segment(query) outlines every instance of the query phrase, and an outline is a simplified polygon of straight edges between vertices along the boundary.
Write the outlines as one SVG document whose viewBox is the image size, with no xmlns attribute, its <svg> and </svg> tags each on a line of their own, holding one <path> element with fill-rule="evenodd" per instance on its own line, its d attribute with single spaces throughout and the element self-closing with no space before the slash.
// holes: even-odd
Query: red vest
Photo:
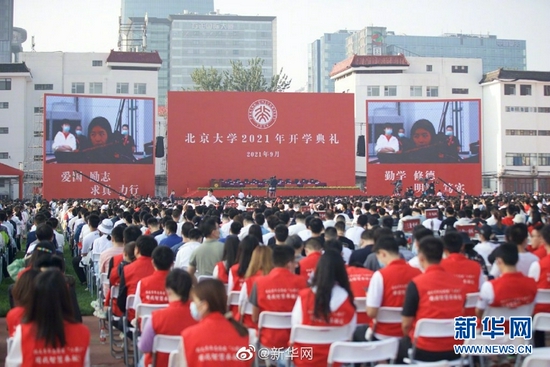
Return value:
<svg viewBox="0 0 550 367">
<path fill-rule="evenodd" d="M 185 355 L 188 366 L 199 367 L 217 367 L 221 365 L 225 367 L 251 367 L 251 361 L 239 361 L 236 357 L 238 349 L 249 347 L 249 336 L 240 336 L 231 323 L 220 313 L 211 313 L 205 317 L 197 324 L 186 328 L 182 333 Z"/>
<path fill-rule="evenodd" d="M 321 256 L 321 252 L 312 252 L 306 257 L 301 260 L 300 260 L 299 264 L 300 268 L 300 275 L 304 277 L 308 281 L 311 275 L 315 270 L 318 262 Z"/>
<path fill-rule="evenodd" d="M 253 286 L 253 285 L 258 278 L 262 276 L 263 276 L 263 274 L 262 270 L 259 270 L 256 274 L 248 278 L 244 281 L 244 285 L 245 283 L 247 287 L 247 296 L 249 299 Z M 257 329 L 257 324 L 252 321 L 251 315 L 246 315 L 246 313 L 241 321 L 247 328 L 252 328 Z"/>
<path fill-rule="evenodd" d="M 453 274 L 462 280 L 466 293 L 474 293 L 479 292 L 479 281 L 481 273 L 481 267 L 477 261 L 470 260 L 463 255 L 458 253 L 452 253 L 440 262 L 440 266 L 447 272 Z M 465 309 L 464 316 L 475 316 L 475 308 L 471 308 L 469 309 Z"/>
<path fill-rule="evenodd" d="M 233 285 L 233 289 L 229 290 L 232 291 L 240 291 L 244 282 L 244 276 L 240 277 L 237 273 L 239 266 L 239 264 L 234 264 L 230 269 L 230 271 L 232 275 Z"/>
<path fill-rule="evenodd" d="M 127 288 L 127 296 L 135 295 L 137 284 L 140 280 L 154 273 L 154 268 L 152 264 L 151 258 L 146 256 L 141 256 L 133 262 L 125 266 L 123 270 L 125 280 L 125 284 Z M 134 319 L 135 315 L 135 309 L 128 309 L 128 320 L 130 321 Z"/>
<path fill-rule="evenodd" d="M 315 296 L 310 287 L 302 290 L 298 293 L 301 300 L 302 312 L 302 324 L 314 326 L 343 326 L 349 324 L 355 314 L 355 308 L 353 304 L 347 300 L 343 302 L 340 307 L 329 315 L 329 323 L 323 319 L 319 319 L 314 316 Z M 300 349 L 306 347 L 313 347 L 313 355 L 311 360 L 303 359 L 293 359 L 295 367 L 314 366 L 326 366 L 330 344 L 305 345 L 300 343 L 295 343 L 294 347 Z"/>
<path fill-rule="evenodd" d="M 7 326 L 8 334 L 9 337 L 13 337 L 16 327 L 21 324 L 21 321 L 23 316 L 25 312 L 25 308 L 21 307 L 18 306 L 13 308 L 7 313 L 6 318 L 6 322 Z"/>
<path fill-rule="evenodd" d="M 550 289 L 550 255 L 547 255 L 539 261 L 540 268 L 540 272 L 539 279 L 536 284 L 538 289 L 546 289 L 546 290 Z M 536 304 L 534 311 L 535 314 L 541 312 L 550 312 L 550 305 Z"/>
<path fill-rule="evenodd" d="M 257 304 L 260 312 L 264 311 L 281 312 L 291 312 L 294 306 L 299 291 L 307 287 L 307 283 L 305 278 L 291 273 L 288 269 L 280 268 L 274 268 L 268 275 L 257 278 L 256 283 Z M 268 348 L 287 348 L 290 336 L 290 329 L 286 330 L 272 329 L 262 328 L 261 344 Z"/>
<path fill-rule="evenodd" d="M 224 284 L 228 284 L 228 275 L 227 270 L 225 266 L 225 262 L 223 261 L 221 261 L 216 264 L 218 267 L 218 279 L 224 283 Z"/>
<path fill-rule="evenodd" d="M 494 294 L 494 299 L 490 306 L 495 307 L 504 307 L 513 309 L 525 305 L 532 303 L 535 299 L 537 291 L 537 285 L 534 279 L 527 277 L 520 272 L 516 272 L 514 273 L 504 273 L 499 278 L 489 281 L 492 283 Z M 508 323 L 505 324 L 506 332 L 508 334 Z"/>
<path fill-rule="evenodd" d="M 454 275 L 447 272 L 439 265 L 432 265 L 427 268 L 425 272 L 412 280 L 417 287 L 419 298 L 419 302 L 417 312 L 414 318 L 414 322 L 409 334 L 410 340 L 414 340 L 415 325 L 418 320 L 426 318 L 439 319 L 452 319 L 463 315 L 466 295 L 462 281 Z M 432 352 L 449 351 L 453 350 L 453 345 L 461 343 L 452 337 L 448 338 L 431 338 L 419 337 L 416 344 L 418 349 Z"/>
<path fill-rule="evenodd" d="M 366 297 L 367 290 L 371 279 L 374 273 L 369 269 L 351 266 L 346 266 L 346 269 L 348 276 L 351 290 L 355 298 Z M 357 324 L 369 324 L 372 320 L 367 316 L 366 312 L 357 312 Z"/>
<path fill-rule="evenodd" d="M 45 346 L 44 340 L 36 340 L 36 334 L 35 325 L 31 324 L 22 324 L 22 350 L 23 360 L 22 367 L 42 365 L 73 367 L 81 367 L 84 365 L 86 354 L 90 344 L 90 331 L 85 325 L 78 323 L 73 324 L 65 322 L 64 324 L 66 344 L 63 348 L 54 349 Z"/>
<path fill-rule="evenodd" d="M 167 304 L 168 300 L 165 282 L 169 271 L 163 271 L 155 270 L 153 274 L 142 279 L 141 278 L 140 293 L 140 299 L 142 303 L 151 304 Z"/>
<path fill-rule="evenodd" d="M 156 335 L 181 335 L 182 331 L 188 327 L 197 324 L 190 314 L 190 301 L 184 303 L 179 301 L 171 302 L 167 308 L 153 312 L 150 320 L 154 331 Z M 157 353 L 156 364 L 157 367 L 167 367 L 168 363 L 169 355 L 165 353 Z M 145 366 L 152 364 L 152 353 L 145 353 Z"/>
<path fill-rule="evenodd" d="M 404 259 L 399 259 L 391 262 L 385 267 L 379 270 L 383 279 L 383 295 L 381 307 L 403 307 L 406 288 L 412 279 L 423 273 L 417 268 L 411 267 Z M 400 323 L 377 323 L 375 332 L 384 336 L 403 337 L 402 327 Z M 372 321 L 369 327 L 373 327 Z"/>
</svg>

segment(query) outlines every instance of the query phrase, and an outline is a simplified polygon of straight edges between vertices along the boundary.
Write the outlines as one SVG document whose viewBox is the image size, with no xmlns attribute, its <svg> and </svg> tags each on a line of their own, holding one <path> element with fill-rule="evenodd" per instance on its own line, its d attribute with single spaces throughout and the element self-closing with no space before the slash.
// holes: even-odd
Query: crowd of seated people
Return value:
<svg viewBox="0 0 550 367">
<path fill-rule="evenodd" d="M 250 179 L 247 178 L 243 179 L 212 179 L 211 186 L 215 187 L 215 183 L 218 183 L 219 187 L 231 187 L 242 188 L 250 186 L 262 187 L 266 187 L 270 185 L 270 178 L 260 179 Z M 327 183 L 320 181 L 316 179 L 304 179 L 306 178 L 298 179 L 291 179 L 277 179 L 277 187 L 293 186 L 300 187 L 309 186 L 326 187 Z"/>
<path fill-rule="evenodd" d="M 89 365 L 90 338 L 97 337 L 99 331 L 82 328 L 71 298 L 71 289 L 89 286 L 83 272 L 76 272 L 81 284 L 62 275 L 65 269 L 63 259 L 56 254 L 55 236 L 44 230 L 44 218 L 56 217 L 75 251 L 74 267 L 81 267 L 83 251 L 100 254 L 101 271 L 106 270 L 111 286 L 119 286 L 118 296 L 107 294 L 114 316 L 128 316 L 115 326 L 123 330 L 134 326 L 142 336 L 137 344 L 147 365 L 154 359 L 158 366 L 168 366 L 168 354 L 154 353 L 155 339 L 163 335 L 182 337 L 173 356 L 179 365 L 206 367 L 215 365 L 252 366 L 252 361 L 236 357 L 257 336 L 261 346 L 271 349 L 312 348 L 312 357 L 286 352 L 265 362 L 283 366 L 288 358 L 297 366 L 326 366 L 331 344 L 302 340 L 290 346 L 291 329 L 336 327 L 344 331 L 339 335 L 342 341 L 364 342 L 399 338 L 393 359 L 400 363 L 411 356 L 408 351 L 414 346 L 413 359 L 426 362 L 459 359 L 452 346 L 463 343 L 455 338 L 414 337 L 420 319 L 450 320 L 463 316 L 482 318 L 488 309 L 533 306 L 531 316 L 550 312 L 549 306 L 536 301 L 537 293 L 550 289 L 550 212 L 544 196 L 493 196 L 463 198 L 356 198 L 278 199 L 269 203 L 263 198 L 246 198 L 246 205 L 251 211 L 214 205 L 204 206 L 190 200 L 179 205 L 158 199 L 97 201 L 63 200 L 24 205 L 23 210 L 34 223 L 27 236 L 35 233 L 39 240 L 22 269 L 13 276 L 17 280 L 13 289 L 14 307 L 8 316 L 8 325 L 12 339 L 6 366 L 28 365 L 29 350 L 40 349 L 47 355 L 62 356 L 58 366 Z M 258 329 L 262 313 L 267 311 L 290 314 L 288 329 Z M 393 322 L 378 322 L 377 317 L 387 307 L 399 308 L 400 318 Z M 144 326 L 137 310 L 140 304 L 157 306 Z M 534 331 L 534 347 L 546 346 L 545 332 Z M 491 365 L 502 365 L 509 359 L 506 355 L 489 357 Z M 477 293 L 476 306 L 465 307 L 467 296 Z M 457 229 L 470 225 L 475 227 L 474 235 Z M 426 218 L 427 209 L 437 210 L 437 217 Z M 39 301 L 45 297 L 52 300 L 46 309 Z M 303 212 L 300 207 L 307 201 L 311 210 Z M 416 225 L 411 228 L 406 223 L 412 219 Z M 45 312 L 56 314 L 50 320 Z"/>
</svg>

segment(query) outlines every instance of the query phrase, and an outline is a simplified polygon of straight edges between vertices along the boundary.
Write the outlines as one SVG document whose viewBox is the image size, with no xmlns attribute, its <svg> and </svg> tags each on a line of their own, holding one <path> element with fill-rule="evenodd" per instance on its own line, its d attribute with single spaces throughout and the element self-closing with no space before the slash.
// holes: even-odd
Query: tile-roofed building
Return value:
<svg viewBox="0 0 550 367">
<path fill-rule="evenodd" d="M 332 77 L 345 71 L 354 68 L 390 67 L 408 67 L 409 63 L 404 55 L 354 55 L 336 64 L 329 75 Z"/>
<path fill-rule="evenodd" d="M 0 73 L 29 73 L 30 69 L 28 68 L 24 62 L 22 63 L 18 63 L 0 64 Z"/>
<path fill-rule="evenodd" d="M 157 52 L 123 52 L 111 50 L 111 51 L 107 59 L 107 63 L 120 63 L 151 64 L 162 64 L 162 60 Z"/>
<path fill-rule="evenodd" d="M 480 82 L 480 84 L 486 83 L 494 81 L 506 81 L 527 80 L 547 82 L 550 82 L 550 72 L 538 71 L 509 70 L 501 68 L 494 71 L 485 74 Z"/>
</svg>

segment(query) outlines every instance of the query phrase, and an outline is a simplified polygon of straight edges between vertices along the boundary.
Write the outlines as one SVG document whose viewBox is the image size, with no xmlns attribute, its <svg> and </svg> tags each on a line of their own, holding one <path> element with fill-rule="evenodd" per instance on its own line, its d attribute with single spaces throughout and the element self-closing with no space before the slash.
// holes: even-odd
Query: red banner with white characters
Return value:
<svg viewBox="0 0 550 367">
<path fill-rule="evenodd" d="M 329 186 L 355 186 L 354 107 L 353 95 L 339 94 L 217 92 L 168 92 L 168 150 L 167 161 L 169 189 L 178 192 L 211 186 L 212 180 L 259 181 L 275 176 L 280 180 L 289 180 L 294 184 L 296 180 L 312 182 Z"/>
<path fill-rule="evenodd" d="M 402 101 L 367 101 L 367 129 L 368 137 L 366 142 L 367 162 L 367 194 L 372 195 L 404 195 L 408 192 L 418 196 L 422 194 L 452 196 L 465 194 L 476 195 L 481 194 L 481 161 L 480 100 L 464 100 Z"/>
<path fill-rule="evenodd" d="M 154 148 L 153 144 L 154 134 L 155 102 L 150 98 L 132 98 L 74 95 L 48 95 L 44 96 L 44 134 L 43 195 L 47 198 L 90 198 L 107 199 L 153 195 L 155 190 Z"/>
</svg>

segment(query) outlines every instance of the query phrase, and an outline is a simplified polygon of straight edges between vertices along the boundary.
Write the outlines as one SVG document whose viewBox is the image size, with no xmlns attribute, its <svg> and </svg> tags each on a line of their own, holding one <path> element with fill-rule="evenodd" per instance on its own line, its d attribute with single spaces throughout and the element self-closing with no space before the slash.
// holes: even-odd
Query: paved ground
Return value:
<svg viewBox="0 0 550 367">
<path fill-rule="evenodd" d="M 85 325 L 87 325 L 91 332 L 91 363 L 92 367 L 101 367 L 124 366 L 123 361 L 114 359 L 110 353 L 108 339 L 106 344 L 101 344 L 99 341 L 99 333 L 98 318 L 91 316 L 86 316 L 83 321 Z M 4 365 L 6 353 L 6 341 L 7 335 L 5 318 L 0 318 L 0 366 L 3 367 Z"/>
</svg>

